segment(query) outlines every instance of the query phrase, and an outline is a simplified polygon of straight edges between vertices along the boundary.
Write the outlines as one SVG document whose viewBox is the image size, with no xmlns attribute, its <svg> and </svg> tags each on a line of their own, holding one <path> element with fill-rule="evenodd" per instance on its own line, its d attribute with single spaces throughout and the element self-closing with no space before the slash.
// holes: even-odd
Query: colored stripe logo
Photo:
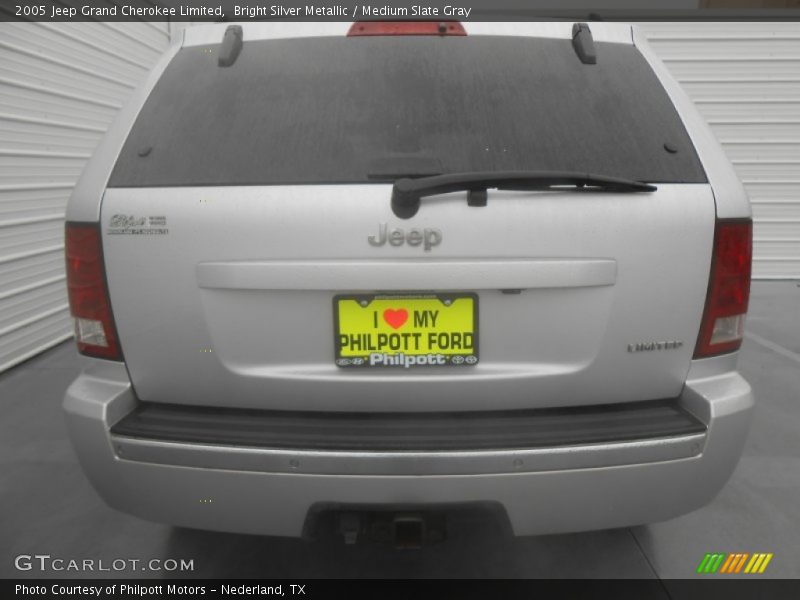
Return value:
<svg viewBox="0 0 800 600">
<path fill-rule="evenodd" d="M 759 574 L 764 573 L 774 553 L 707 553 L 698 566 L 697 573 L 704 574 Z"/>
</svg>

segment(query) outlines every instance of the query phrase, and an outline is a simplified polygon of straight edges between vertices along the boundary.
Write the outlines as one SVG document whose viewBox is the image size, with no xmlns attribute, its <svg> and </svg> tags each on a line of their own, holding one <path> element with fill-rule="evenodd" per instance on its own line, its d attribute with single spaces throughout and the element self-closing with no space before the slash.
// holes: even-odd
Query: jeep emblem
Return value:
<svg viewBox="0 0 800 600">
<path fill-rule="evenodd" d="M 378 235 L 369 235 L 368 240 L 369 244 L 376 247 L 386 246 L 387 240 L 390 246 L 400 246 L 407 244 L 410 246 L 418 246 L 422 245 L 425 252 L 429 251 L 434 247 L 440 245 L 442 241 L 442 234 L 440 230 L 436 228 L 426 228 L 422 229 L 412 228 L 407 231 L 401 228 L 392 228 L 390 231 L 387 223 L 379 223 Z"/>
</svg>

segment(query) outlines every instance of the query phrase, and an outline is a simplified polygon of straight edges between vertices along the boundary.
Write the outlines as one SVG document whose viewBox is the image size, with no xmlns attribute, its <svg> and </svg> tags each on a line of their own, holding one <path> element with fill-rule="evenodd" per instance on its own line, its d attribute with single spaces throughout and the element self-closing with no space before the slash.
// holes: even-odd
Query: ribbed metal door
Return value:
<svg viewBox="0 0 800 600">
<path fill-rule="evenodd" d="M 694 101 L 711 126 L 732 161 L 751 198 L 754 214 L 754 278 L 800 279 L 800 23 L 785 22 L 739 23 L 640 23 L 655 50 Z"/>
<path fill-rule="evenodd" d="M 170 42 L 167 23 L 0 23 L 0 372 L 71 335 L 64 281 L 63 233 L 64 209 L 69 194 L 91 152 L 124 101 Z"/>
</svg>

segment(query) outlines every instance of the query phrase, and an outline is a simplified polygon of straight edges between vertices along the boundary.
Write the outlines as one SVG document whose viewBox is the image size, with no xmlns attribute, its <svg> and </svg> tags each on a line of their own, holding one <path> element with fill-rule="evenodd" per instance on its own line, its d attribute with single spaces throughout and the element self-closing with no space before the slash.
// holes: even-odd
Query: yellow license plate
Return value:
<svg viewBox="0 0 800 600">
<path fill-rule="evenodd" d="M 342 295 L 334 297 L 336 364 L 341 367 L 385 367 L 406 368 L 426 366 L 472 366 L 478 362 L 478 347 L 477 296 L 472 293 L 455 293 L 451 294 L 389 295 Z"/>
</svg>

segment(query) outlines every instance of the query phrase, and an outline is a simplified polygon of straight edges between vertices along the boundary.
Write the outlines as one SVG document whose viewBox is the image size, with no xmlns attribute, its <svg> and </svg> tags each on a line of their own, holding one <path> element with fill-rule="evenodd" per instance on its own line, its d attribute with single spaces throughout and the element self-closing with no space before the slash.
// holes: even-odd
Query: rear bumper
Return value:
<svg viewBox="0 0 800 600">
<path fill-rule="evenodd" d="M 694 368 L 680 398 L 680 405 L 705 424 L 708 429 L 667 437 L 519 449 L 408 453 L 274 449 L 167 441 L 160 443 L 112 434 L 110 429 L 138 407 L 123 365 L 95 360 L 67 391 L 64 404 L 70 434 L 80 462 L 96 490 L 111 507 L 151 520 L 202 529 L 299 537 L 311 508 L 319 505 L 398 506 L 455 505 L 471 503 L 499 504 L 504 508 L 515 535 L 527 535 L 611 528 L 664 520 L 694 510 L 709 502 L 727 481 L 741 454 L 753 406 L 752 392 L 746 381 L 734 371 L 710 377 L 702 364 Z"/>
</svg>

